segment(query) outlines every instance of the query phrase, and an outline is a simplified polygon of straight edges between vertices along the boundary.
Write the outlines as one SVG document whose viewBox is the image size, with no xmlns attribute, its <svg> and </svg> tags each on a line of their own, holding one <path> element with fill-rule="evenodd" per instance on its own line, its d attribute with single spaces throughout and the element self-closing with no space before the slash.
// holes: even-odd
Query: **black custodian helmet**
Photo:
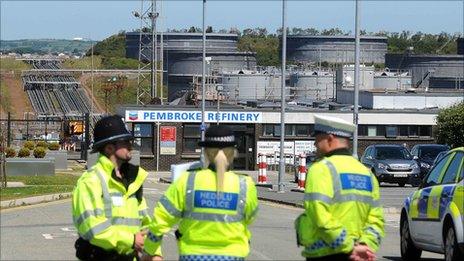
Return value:
<svg viewBox="0 0 464 261">
<path fill-rule="evenodd" d="M 132 140 L 133 138 L 132 134 L 128 131 L 125 125 L 120 116 L 116 115 L 108 116 L 101 119 L 97 122 L 94 128 L 94 142 L 92 148 L 92 153 L 96 152 L 105 145 L 116 141 L 125 140 Z"/>
<path fill-rule="evenodd" d="M 233 132 L 229 127 L 222 125 L 211 125 L 206 131 L 205 136 L 205 140 L 199 142 L 199 146 L 202 147 L 223 148 L 228 147 L 232 147 L 236 145 L 236 142 L 235 137 Z"/>
</svg>

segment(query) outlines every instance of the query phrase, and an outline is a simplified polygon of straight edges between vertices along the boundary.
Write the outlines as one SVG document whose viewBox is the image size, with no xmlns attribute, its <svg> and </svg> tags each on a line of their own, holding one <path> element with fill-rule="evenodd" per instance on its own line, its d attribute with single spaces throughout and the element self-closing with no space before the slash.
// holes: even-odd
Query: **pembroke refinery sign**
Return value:
<svg viewBox="0 0 464 261">
<path fill-rule="evenodd" d="M 126 122 L 201 122 L 201 111 L 165 111 L 131 110 L 126 110 L 125 118 Z M 223 111 L 218 112 L 214 111 L 205 111 L 205 122 L 217 122 L 218 118 L 221 123 L 262 123 L 262 112 L 245 112 Z"/>
</svg>

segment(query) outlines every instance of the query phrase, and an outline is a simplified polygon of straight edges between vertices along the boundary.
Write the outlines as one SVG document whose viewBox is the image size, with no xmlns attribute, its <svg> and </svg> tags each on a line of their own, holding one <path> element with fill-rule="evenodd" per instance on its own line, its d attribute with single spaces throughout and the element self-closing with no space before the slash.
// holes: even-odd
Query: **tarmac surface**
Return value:
<svg viewBox="0 0 464 261">
<path fill-rule="evenodd" d="M 77 238 L 77 234 L 72 222 L 70 200 L 66 199 L 48 203 L 37 204 L 41 199 L 34 199 L 25 204 L 36 204 L 36 205 L 16 207 L 2 210 L 0 214 L 0 260 L 76 260 L 74 256 L 74 242 Z M 297 249 L 293 222 L 302 211 L 302 208 L 291 206 L 301 204 L 303 193 L 288 191 L 297 185 L 291 182 L 292 176 L 288 174 L 284 179 L 286 193 L 278 193 L 274 190 L 259 187 L 260 209 L 256 221 L 251 227 L 252 236 L 250 254 L 247 260 L 303 260 L 300 254 L 301 248 Z M 399 215 L 394 211 L 386 211 L 386 236 L 377 254 L 378 260 L 400 260 L 399 247 Z M 170 179 L 170 173 L 165 172 L 161 173 L 151 173 L 144 187 L 144 194 L 148 202 L 151 214 L 155 204 L 170 184 L 160 183 L 159 178 Z M 382 203 L 386 208 L 399 208 L 404 197 L 415 189 L 410 187 L 401 188 L 393 186 L 381 187 Z M 163 252 L 166 260 L 176 260 L 178 256 L 175 237 L 171 231 L 163 240 Z M 424 260 L 441 260 L 443 255 L 425 252 L 423 254 Z M 270 182 L 277 181 L 277 174 L 270 172 L 269 176 Z M 269 202 L 279 200 L 281 204 Z M 256 173 L 250 172 L 251 176 L 255 177 Z"/>
</svg>

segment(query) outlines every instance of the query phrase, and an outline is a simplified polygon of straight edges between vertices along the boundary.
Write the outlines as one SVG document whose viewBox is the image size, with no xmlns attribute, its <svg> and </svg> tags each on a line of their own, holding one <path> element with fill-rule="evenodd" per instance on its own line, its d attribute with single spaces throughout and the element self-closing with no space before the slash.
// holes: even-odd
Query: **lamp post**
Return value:
<svg viewBox="0 0 464 261">
<path fill-rule="evenodd" d="M 206 0 L 203 0 L 202 24 L 202 30 L 203 28 L 202 37 L 202 97 L 201 112 L 202 110 L 201 117 L 201 124 L 200 128 L 201 132 L 201 141 L 205 141 L 205 132 L 206 128 L 205 123 L 205 96 L 206 92 L 205 87 L 206 55 L 206 31 L 205 22 L 206 4 Z M 204 147 L 201 148 L 201 153 L 200 158 L 201 162 L 204 162 Z"/>
<path fill-rule="evenodd" d="M 282 0 L 282 51 L 281 80 L 281 122 L 280 151 L 279 167 L 278 180 L 278 192 L 284 192 L 282 180 L 285 172 L 285 156 L 284 151 L 285 129 L 285 79 L 286 57 L 286 0 Z"/>
<path fill-rule="evenodd" d="M 354 88 L 354 100 L 353 117 L 353 121 L 355 128 L 353 138 L 353 156 L 358 158 L 358 113 L 359 91 L 360 69 L 360 25 L 359 8 L 359 4 L 360 6 L 359 0 L 356 0 L 355 13 L 355 55 Z"/>
</svg>

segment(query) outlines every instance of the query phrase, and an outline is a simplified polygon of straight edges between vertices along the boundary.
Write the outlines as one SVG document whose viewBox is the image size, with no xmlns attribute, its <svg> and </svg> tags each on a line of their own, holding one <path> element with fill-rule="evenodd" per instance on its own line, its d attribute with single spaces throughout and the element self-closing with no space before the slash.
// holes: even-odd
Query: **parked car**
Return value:
<svg viewBox="0 0 464 261">
<path fill-rule="evenodd" d="M 428 172 L 433 165 L 433 163 L 435 159 L 440 152 L 447 151 L 450 149 L 447 145 L 433 144 L 417 144 L 419 145 L 415 145 L 411 150 L 411 153 L 413 156 L 417 161 L 420 167 L 421 173 L 421 178 L 423 178 Z"/>
<path fill-rule="evenodd" d="M 420 169 L 418 164 L 406 148 L 400 145 L 372 145 L 367 147 L 361 159 L 361 162 L 372 171 L 377 178 L 379 182 L 397 183 L 401 188 L 407 183 L 417 187 L 420 183 Z"/>
<path fill-rule="evenodd" d="M 309 153 L 311 154 L 306 155 L 306 170 L 308 170 L 311 165 L 316 161 L 316 155 L 313 153 Z M 295 183 L 298 183 L 299 164 L 299 163 L 298 159 L 297 161 L 296 159 L 295 162 L 294 169 L 295 169 L 294 173 Z"/>
<path fill-rule="evenodd" d="M 419 189 L 406 198 L 402 208 L 400 219 L 400 243 L 401 255 L 403 260 L 418 260 L 423 250 L 428 251 L 445 254 L 445 260 L 451 261 L 464 260 L 464 146 L 450 151 L 431 169 L 422 182 Z"/>
</svg>

